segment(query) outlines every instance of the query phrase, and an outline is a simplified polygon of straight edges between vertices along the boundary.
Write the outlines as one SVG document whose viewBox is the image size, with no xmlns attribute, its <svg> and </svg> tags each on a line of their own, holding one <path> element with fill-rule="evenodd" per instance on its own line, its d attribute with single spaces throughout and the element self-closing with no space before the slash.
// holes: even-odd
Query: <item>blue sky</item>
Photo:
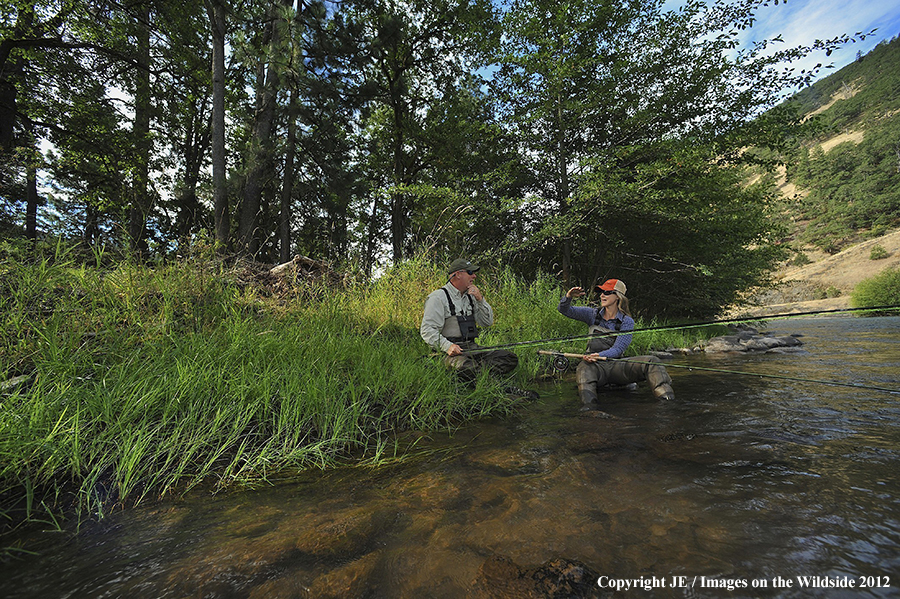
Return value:
<svg viewBox="0 0 900 599">
<path fill-rule="evenodd" d="M 812 68 L 817 63 L 834 64 L 834 69 L 823 69 L 818 76 L 825 77 L 856 59 L 857 52 L 867 53 L 880 42 L 900 35 L 900 0 L 780 0 L 775 6 L 775 0 L 771 0 L 768 7 L 761 7 L 757 13 L 757 22 L 747 34 L 745 42 L 749 47 L 755 39 L 769 39 L 781 34 L 784 41 L 779 47 L 786 48 L 811 45 L 816 39 L 828 40 L 847 34 L 851 35 L 876 29 L 875 34 L 861 42 L 853 43 L 827 56 L 820 52 L 806 60 L 794 63 L 796 69 Z"/>
</svg>

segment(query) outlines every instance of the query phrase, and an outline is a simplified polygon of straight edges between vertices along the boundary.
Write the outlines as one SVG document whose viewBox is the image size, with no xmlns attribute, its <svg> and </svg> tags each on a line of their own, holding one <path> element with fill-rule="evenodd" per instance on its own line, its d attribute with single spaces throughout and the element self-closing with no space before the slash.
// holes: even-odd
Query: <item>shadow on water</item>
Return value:
<svg viewBox="0 0 900 599">
<path fill-rule="evenodd" d="M 900 395 L 865 389 L 671 368 L 677 400 L 660 404 L 645 389 L 610 392 L 603 397 L 610 419 L 582 417 L 572 380 L 542 385 L 539 400 L 525 406 L 515 417 L 478 422 L 450 435 L 435 434 L 417 444 L 415 455 L 394 465 L 310 473 L 260 490 L 200 497 L 117 513 L 74 534 L 33 532 L 26 541 L 40 553 L 0 566 L 0 595 L 7 597 L 536 597 L 545 596 L 768 597 L 900 597 Z M 771 323 L 769 332 L 803 335 L 805 353 L 677 357 L 676 364 L 900 388 L 900 318 L 793 320 Z M 614 592 L 596 585 L 598 578 L 665 580 L 665 587 Z M 540 578 L 549 571 L 590 577 L 588 591 L 553 586 Z M 800 588 L 800 577 L 820 577 L 816 588 Z M 828 587 L 849 579 L 854 589 Z M 775 589 L 776 576 L 794 584 Z M 859 589 L 861 581 L 882 585 Z"/>
</svg>

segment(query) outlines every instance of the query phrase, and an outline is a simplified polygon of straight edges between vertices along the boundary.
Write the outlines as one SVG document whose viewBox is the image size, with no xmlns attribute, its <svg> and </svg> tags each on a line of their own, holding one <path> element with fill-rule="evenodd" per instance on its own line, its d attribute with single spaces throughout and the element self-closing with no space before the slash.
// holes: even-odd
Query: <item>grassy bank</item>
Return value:
<svg viewBox="0 0 900 599">
<path fill-rule="evenodd" d="M 501 391 L 505 383 L 482 377 L 475 386 L 465 386 L 448 374 L 417 335 L 425 295 L 446 281 L 442 270 L 421 259 L 402 264 L 373 283 L 336 285 L 320 280 L 287 281 L 278 291 L 247 281 L 238 268 L 201 255 L 189 261 L 154 268 L 126 263 L 105 266 L 102 255 L 88 263 L 61 252 L 29 263 L 6 252 L 0 262 L 0 311 L 4 316 L 0 346 L 0 502 L 4 526 L 61 513 L 101 515 L 112 506 L 178 493 L 201 484 L 220 488 L 263 481 L 286 471 L 327 466 L 349 459 L 376 462 L 393 454 L 397 431 L 446 429 L 472 418 L 509 413 L 519 402 Z M 485 345 L 584 334 L 584 326 L 563 317 L 554 310 L 561 291 L 549 277 L 527 284 L 505 270 L 485 271 L 478 281 L 495 310 L 497 322 L 480 340 Z M 515 384 L 524 385 L 544 366 L 533 346 L 520 350 L 521 365 Z M 653 345 L 684 344 L 683 339 L 635 336 L 635 353 Z M 581 340 L 556 349 L 578 349 Z"/>
</svg>

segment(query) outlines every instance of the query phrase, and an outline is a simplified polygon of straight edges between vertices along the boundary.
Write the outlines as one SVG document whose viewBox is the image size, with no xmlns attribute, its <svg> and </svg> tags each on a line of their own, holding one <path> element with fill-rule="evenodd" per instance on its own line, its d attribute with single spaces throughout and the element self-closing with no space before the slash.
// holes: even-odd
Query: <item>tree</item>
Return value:
<svg viewBox="0 0 900 599">
<path fill-rule="evenodd" d="M 445 256 L 448 260 L 461 255 L 480 255 L 491 260 L 496 254 L 496 250 L 508 237 L 524 234 L 515 228 L 521 221 L 513 207 L 531 181 L 517 149 L 516 139 L 496 119 L 496 108 L 480 77 L 473 77 L 445 90 L 440 101 L 430 107 L 422 134 L 429 152 L 422 159 L 430 167 L 422 172 L 421 182 L 417 189 L 417 209 L 411 218 L 410 241 L 415 248 L 427 248 L 435 256 Z"/>
<path fill-rule="evenodd" d="M 130 249 L 135 256 L 146 257 L 147 252 L 146 229 L 151 206 L 149 184 L 152 141 L 150 132 L 151 116 L 151 107 L 154 99 L 151 94 L 150 71 L 152 67 L 150 49 L 150 26 L 151 12 L 149 4 L 139 4 L 134 19 L 137 64 L 133 76 L 134 116 L 132 133 L 134 150 L 133 157 L 132 199 L 129 212 L 128 235 Z"/>
<path fill-rule="evenodd" d="M 167 193 L 159 194 L 157 207 L 160 216 L 157 226 L 162 240 L 184 242 L 203 228 L 213 232 L 212 205 L 206 198 L 211 141 L 212 78 L 211 33 L 204 7 L 189 3 L 158 2 L 153 5 L 157 12 L 158 36 L 165 40 L 166 50 L 157 54 L 153 83 L 153 96 L 158 99 L 156 130 L 167 133 L 154 138 L 159 147 L 155 180 Z"/>
<path fill-rule="evenodd" d="M 274 193 L 274 145 L 273 134 L 276 123 L 276 102 L 281 71 L 278 63 L 284 55 L 281 47 L 286 18 L 282 6 L 286 0 L 268 3 L 267 15 L 262 32 L 255 71 L 255 108 L 253 112 L 252 132 L 246 154 L 244 187 L 238 225 L 238 241 L 241 250 L 251 256 L 256 256 L 260 249 L 262 232 L 261 227 L 264 209 L 262 196 Z"/>
<path fill-rule="evenodd" d="M 71 9 L 67 6 L 55 11 L 56 6 L 33 2 L 13 2 L 0 9 L 0 197 L 7 213 L 0 213 L 0 223 L 10 226 L 15 220 L 14 213 L 21 204 L 25 204 L 25 235 L 32 240 L 37 237 L 37 209 L 41 201 L 37 188 L 37 169 L 41 162 L 37 146 L 40 128 L 28 114 L 26 107 L 34 98 L 39 97 L 32 87 L 38 84 L 31 76 L 32 70 L 32 54 L 42 48 L 58 48 L 66 45 L 59 33 L 59 29 L 66 19 Z M 20 184 L 22 171 L 26 174 L 24 186 Z"/>
<path fill-rule="evenodd" d="M 376 198 L 370 220 L 371 232 L 377 225 L 380 195 L 386 198 L 390 225 L 390 242 L 393 261 L 397 263 L 410 253 L 409 238 L 411 215 L 417 208 L 417 196 L 412 192 L 423 171 L 431 166 L 425 157 L 432 157 L 424 131 L 424 118 L 448 88 L 461 84 L 468 65 L 479 52 L 483 36 L 491 34 L 494 18 L 492 5 L 482 0 L 454 0 L 398 2 L 391 0 L 369 0 L 359 3 L 360 10 L 368 15 L 371 64 L 369 77 L 376 90 L 377 103 L 386 111 L 374 110 L 371 131 L 383 141 L 375 142 L 385 150 L 387 172 L 372 177 L 386 181 L 386 186 L 372 191 Z"/>
<path fill-rule="evenodd" d="M 191 79 L 184 72 L 195 68 L 195 60 L 182 60 L 192 48 L 205 53 L 208 44 L 195 44 L 184 31 L 197 21 L 182 3 L 160 2 L 126 5 L 100 0 L 62 4 L 56 14 L 53 5 L 13 5 L 11 12 L 19 26 L 4 31 L 3 65 L 17 65 L 14 70 L 5 69 L 17 91 L 14 117 L 21 132 L 32 131 L 35 140 L 50 140 L 54 146 L 54 202 L 63 217 L 83 218 L 84 240 L 95 242 L 100 219 L 110 220 L 108 229 L 118 243 L 129 244 L 138 254 L 146 254 L 148 237 L 164 235 L 166 215 L 157 190 L 177 164 L 162 162 L 179 137 L 166 135 L 173 120 L 157 109 L 177 94 L 168 93 L 167 81 Z M 181 115 L 183 106 L 170 105 L 170 114 Z M 94 156 L 97 168 L 87 166 L 86 156 Z M 28 206 L 26 222 L 34 221 L 34 210 Z M 110 180 L 98 186 L 97 171 Z M 131 130 L 129 138 L 119 135 L 125 127 Z M 114 197 L 100 197 L 97 193 L 115 193 Z M 115 174 L 105 169 L 115 164 Z M 198 173 L 199 165 L 190 165 Z"/>
<path fill-rule="evenodd" d="M 512 4 L 504 16 L 505 38 L 498 57 L 499 68 L 494 80 L 494 88 L 503 101 L 502 106 L 508 123 L 513 126 L 542 186 L 536 192 L 546 201 L 552 202 L 559 214 L 565 216 L 572 191 L 570 177 L 578 162 L 589 160 L 595 149 L 610 146 L 614 142 L 608 138 L 614 130 L 616 106 L 602 104 L 615 94 L 615 87 L 626 80 L 621 58 L 637 29 L 649 22 L 651 13 L 640 0 L 620 2 L 567 1 L 551 7 L 540 0 L 524 0 Z M 563 278 L 568 281 L 572 241 L 564 234 L 561 245 Z"/>
<path fill-rule="evenodd" d="M 293 250 L 330 260 L 345 261 L 349 255 L 351 220 L 356 217 L 351 208 L 357 193 L 358 176 L 351 157 L 359 113 L 366 96 L 362 89 L 360 46 L 362 28 L 340 4 L 330 7 L 322 2 L 298 3 L 296 11 L 284 11 L 282 43 L 270 53 L 287 102 L 286 106 L 279 105 L 277 138 L 285 141 L 275 144 L 276 158 L 273 176 L 278 177 L 277 165 L 282 165 L 279 210 L 268 219 L 277 235 L 280 259 L 286 260 Z"/>
<path fill-rule="evenodd" d="M 740 50 L 737 35 L 752 24 L 761 1 L 745 0 L 731 4 L 690 2 L 679 10 L 663 12 L 661 1 L 513 0 L 504 13 L 504 42 L 500 49 L 494 87 L 503 104 L 505 121 L 516 130 L 541 185 L 533 189 L 527 239 L 509 241 L 508 254 L 537 250 L 548 269 L 558 262 L 564 283 L 590 285 L 599 277 L 628 276 L 630 288 L 642 296 L 641 304 L 663 313 L 674 310 L 702 316 L 734 300 L 739 289 L 763 281 L 779 252 L 760 249 L 772 247 L 773 225 L 764 218 L 770 195 L 761 189 L 743 189 L 737 168 L 747 157 L 740 152 L 748 146 L 777 144 L 795 122 L 796 114 L 784 110 L 756 118 L 779 101 L 785 88 L 807 82 L 811 73 L 792 74 L 777 67 L 779 63 L 841 42 L 833 39 L 810 48 L 767 53 L 768 41 Z M 731 237 L 727 247 L 709 241 L 712 233 Z"/>
</svg>

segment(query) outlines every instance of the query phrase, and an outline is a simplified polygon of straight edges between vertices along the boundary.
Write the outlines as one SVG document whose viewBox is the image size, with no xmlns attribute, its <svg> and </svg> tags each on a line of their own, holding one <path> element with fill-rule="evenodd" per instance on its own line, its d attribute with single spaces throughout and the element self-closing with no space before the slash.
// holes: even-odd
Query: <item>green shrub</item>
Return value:
<svg viewBox="0 0 900 599">
<path fill-rule="evenodd" d="M 797 252 L 795 256 L 789 261 L 792 266 L 800 267 L 811 263 L 811 261 L 805 253 L 801 252 Z"/>
<path fill-rule="evenodd" d="M 884 270 L 874 277 L 865 280 L 856 285 L 851 295 L 851 305 L 856 308 L 860 308 L 880 306 L 891 306 L 900 304 L 900 269 L 892 267 Z"/>
<path fill-rule="evenodd" d="M 877 260 L 884 259 L 890 256 L 890 253 L 882 246 L 877 244 L 872 247 L 869 258 L 871 260 Z"/>
</svg>

